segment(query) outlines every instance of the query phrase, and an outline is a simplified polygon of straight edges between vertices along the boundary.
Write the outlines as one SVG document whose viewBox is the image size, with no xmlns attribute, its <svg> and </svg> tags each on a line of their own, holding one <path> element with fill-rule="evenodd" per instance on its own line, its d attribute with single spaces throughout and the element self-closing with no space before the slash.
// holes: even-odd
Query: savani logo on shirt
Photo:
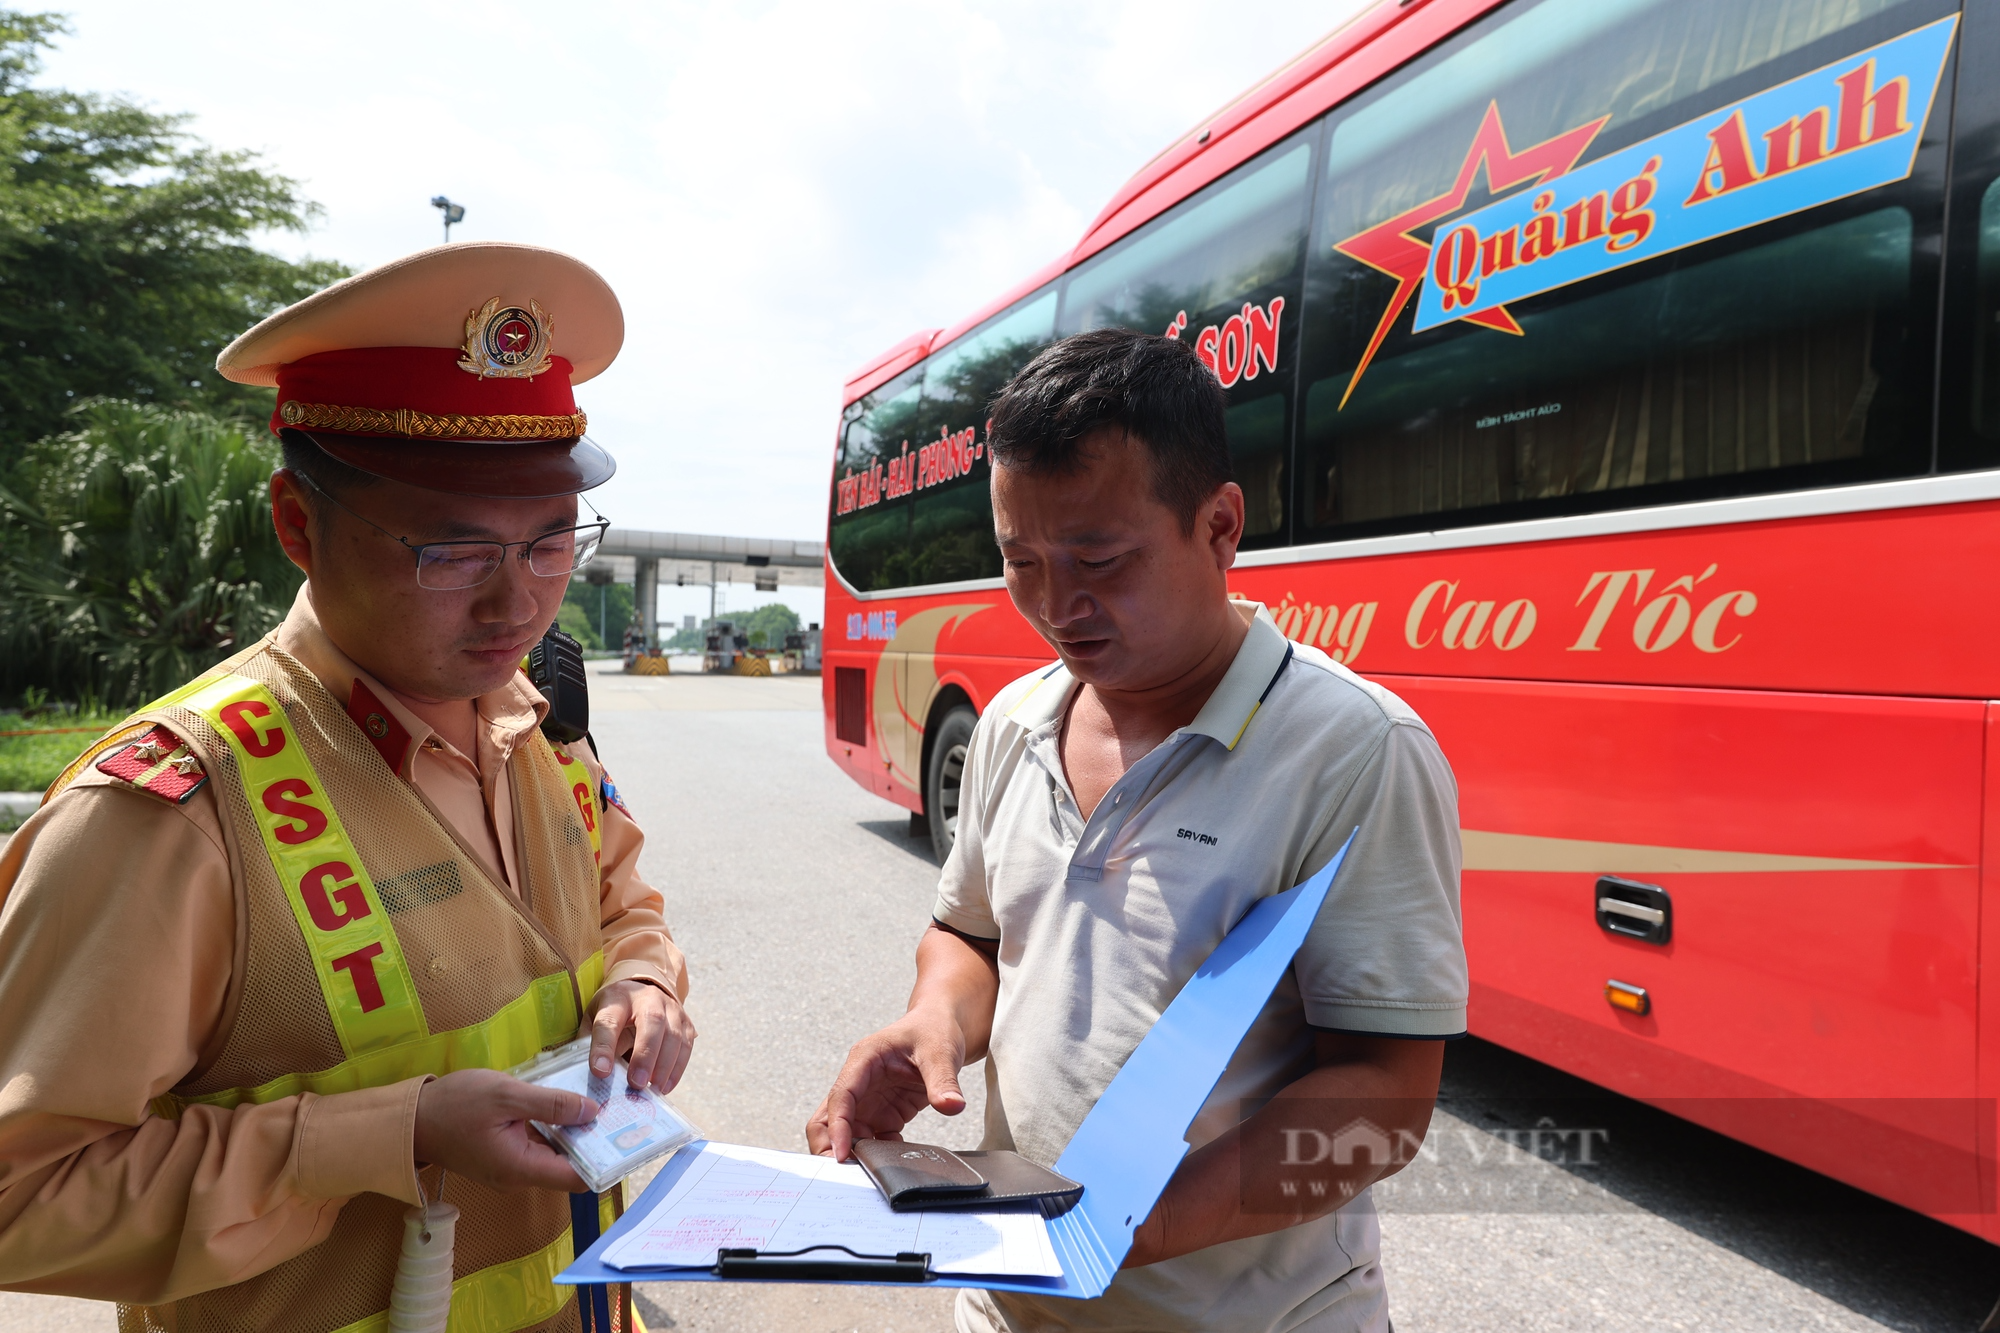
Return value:
<svg viewBox="0 0 2000 1333">
<path fill-rule="evenodd" d="M 1213 835 L 1199 832 L 1185 828 L 1178 828 L 1177 833 L 1178 838 L 1196 841 L 1200 845 L 1219 845 L 1219 839 Z"/>
</svg>

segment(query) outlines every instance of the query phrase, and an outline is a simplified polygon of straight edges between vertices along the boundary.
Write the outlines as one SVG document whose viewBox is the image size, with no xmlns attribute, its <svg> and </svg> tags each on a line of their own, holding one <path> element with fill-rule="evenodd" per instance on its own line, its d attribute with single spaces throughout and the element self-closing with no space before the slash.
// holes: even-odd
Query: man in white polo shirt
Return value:
<svg viewBox="0 0 2000 1333">
<path fill-rule="evenodd" d="M 956 1306 L 960 1330 L 1386 1330 L 1388 1310 L 1369 1184 L 1396 1169 L 1369 1154 L 1313 1168 L 1330 1187 L 1320 1203 L 1278 1202 L 1269 1186 L 1283 1151 L 1366 1118 L 1393 1141 L 1422 1137 L 1437 1090 L 1443 1039 L 1464 1032 L 1467 986 L 1458 904 L 1459 849 L 1454 779 L 1432 735 L 1406 704 L 1310 647 L 1289 643 L 1261 609 L 1229 601 L 1225 580 L 1243 533 L 1244 497 L 1230 476 L 1222 390 L 1188 347 L 1170 339 L 1107 329 L 1066 339 L 1041 352 L 996 400 L 991 428 L 995 525 L 1013 601 L 1062 659 L 1003 689 L 977 724 L 967 760 L 957 830 L 905 1018 L 858 1043 L 807 1131 L 812 1150 L 845 1158 L 855 1138 L 893 1138 L 925 1104 L 949 1115 L 964 1109 L 956 1075 L 968 1060 L 987 1059 L 986 1145 L 1052 1164 L 1113 1076 L 1195 969 L 1257 899 L 1285 890 L 1325 865 L 1353 829 L 1360 833 L 1306 942 L 1187 1134 L 1192 1146 L 1107 1295 L 1091 1302 L 967 1291 Z"/>
</svg>

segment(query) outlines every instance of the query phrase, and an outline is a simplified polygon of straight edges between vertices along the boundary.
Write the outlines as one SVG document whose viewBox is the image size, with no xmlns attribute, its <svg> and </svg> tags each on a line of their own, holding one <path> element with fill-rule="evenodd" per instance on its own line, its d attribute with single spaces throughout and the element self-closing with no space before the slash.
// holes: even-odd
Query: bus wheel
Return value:
<svg viewBox="0 0 2000 1333">
<path fill-rule="evenodd" d="M 978 716 L 971 708 L 959 706 L 946 713 L 936 725 L 924 789 L 925 807 L 933 848 L 940 865 L 947 858 L 954 842 L 960 802 L 961 785 L 969 742 Z"/>
</svg>

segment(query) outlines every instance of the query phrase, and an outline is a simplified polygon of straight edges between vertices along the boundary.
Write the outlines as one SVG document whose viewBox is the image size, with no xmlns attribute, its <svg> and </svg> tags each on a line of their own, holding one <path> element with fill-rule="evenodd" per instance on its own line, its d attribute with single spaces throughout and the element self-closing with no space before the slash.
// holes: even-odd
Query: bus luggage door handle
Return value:
<svg viewBox="0 0 2000 1333">
<path fill-rule="evenodd" d="M 1670 895 L 1663 887 L 1613 876 L 1601 876 L 1595 884 L 1595 919 L 1600 928 L 1610 934 L 1650 944 L 1666 945 L 1672 938 L 1672 904 Z"/>
<path fill-rule="evenodd" d="M 1649 907 L 1612 898 L 1599 899 L 1599 910 L 1635 919 L 1656 926 L 1662 924 L 1666 919 L 1666 913 L 1656 908 Z"/>
</svg>

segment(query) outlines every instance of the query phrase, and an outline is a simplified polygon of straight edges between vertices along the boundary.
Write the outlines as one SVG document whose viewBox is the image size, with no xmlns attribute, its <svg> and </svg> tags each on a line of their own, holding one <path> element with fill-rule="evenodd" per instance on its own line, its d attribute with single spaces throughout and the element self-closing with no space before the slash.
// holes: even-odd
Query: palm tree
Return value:
<svg viewBox="0 0 2000 1333">
<path fill-rule="evenodd" d="M 0 501 L 0 689 L 40 687 L 59 697 L 131 705 L 163 693 L 267 632 L 283 618 L 301 577 L 281 552 L 268 517 L 265 483 L 278 458 L 275 443 L 224 417 L 117 400 L 99 400 L 77 408 L 79 429 L 32 444 Z"/>
</svg>

